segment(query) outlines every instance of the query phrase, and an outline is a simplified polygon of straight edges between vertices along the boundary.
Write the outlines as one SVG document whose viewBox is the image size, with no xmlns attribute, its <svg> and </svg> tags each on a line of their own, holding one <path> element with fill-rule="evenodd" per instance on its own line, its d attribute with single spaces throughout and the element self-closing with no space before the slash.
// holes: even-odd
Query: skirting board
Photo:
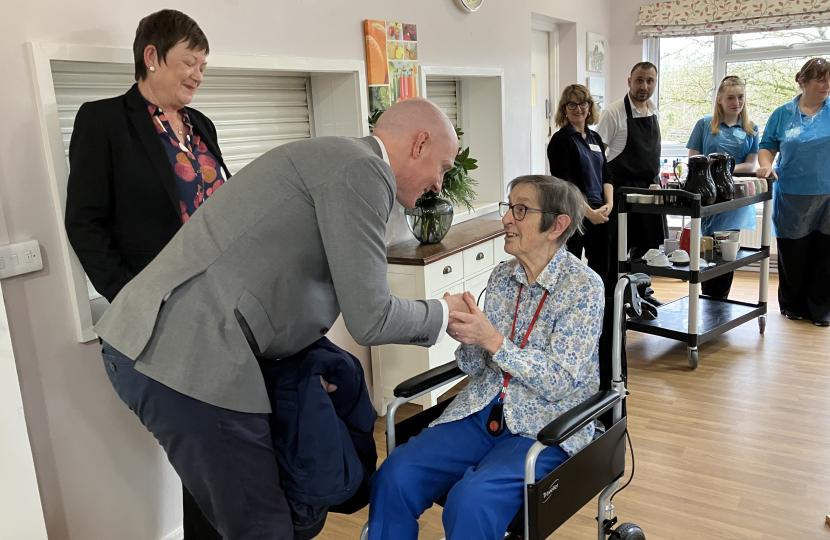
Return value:
<svg viewBox="0 0 830 540">
<path fill-rule="evenodd" d="M 175 530 L 164 537 L 160 540 L 183 540 L 184 536 L 183 531 L 183 527 L 180 527 Z"/>
</svg>

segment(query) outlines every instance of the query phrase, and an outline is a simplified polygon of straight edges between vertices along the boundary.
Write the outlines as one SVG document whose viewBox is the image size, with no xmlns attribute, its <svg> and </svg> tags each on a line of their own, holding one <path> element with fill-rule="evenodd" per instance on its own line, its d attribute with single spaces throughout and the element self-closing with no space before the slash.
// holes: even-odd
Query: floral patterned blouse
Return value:
<svg viewBox="0 0 830 540">
<path fill-rule="evenodd" d="M 475 345 L 460 345 L 455 353 L 458 365 L 470 378 L 470 382 L 432 425 L 458 420 L 482 410 L 500 393 L 506 371 L 512 375 L 504 400 L 505 423 L 512 433 L 535 439 L 542 428 L 598 391 L 599 387 L 598 343 L 602 328 L 605 301 L 603 284 L 598 275 L 565 249 L 560 249 L 534 283 L 529 286 L 524 269 L 517 259 L 513 258 L 500 264 L 492 273 L 488 285 L 484 311 L 491 323 L 505 338 L 501 347 L 494 355 Z M 596 425 L 592 423 L 562 443 L 561 448 L 571 456 L 592 441 Z M 524 349 L 518 347 L 546 289 L 549 295 Z M 520 284 L 522 289 L 513 342 L 509 340 Z"/>
<path fill-rule="evenodd" d="M 179 198 L 182 222 L 187 222 L 189 218 L 211 194 L 220 188 L 225 181 L 218 161 L 195 131 L 185 108 L 181 110 L 184 125 L 190 129 L 185 143 L 180 142 L 163 111 L 158 107 L 145 99 L 155 127 L 161 138 L 175 172 L 177 190 Z"/>
</svg>

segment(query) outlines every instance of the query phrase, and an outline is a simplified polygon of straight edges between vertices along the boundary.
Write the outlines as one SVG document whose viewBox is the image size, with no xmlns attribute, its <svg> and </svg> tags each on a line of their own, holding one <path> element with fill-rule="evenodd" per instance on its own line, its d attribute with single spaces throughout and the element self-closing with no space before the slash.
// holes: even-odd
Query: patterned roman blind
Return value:
<svg viewBox="0 0 830 540">
<path fill-rule="evenodd" d="M 678 0 L 645 5 L 640 8 L 638 20 L 638 34 L 647 37 L 671 37 L 769 31 L 806 27 L 822 26 L 830 24 L 830 0 Z"/>
</svg>

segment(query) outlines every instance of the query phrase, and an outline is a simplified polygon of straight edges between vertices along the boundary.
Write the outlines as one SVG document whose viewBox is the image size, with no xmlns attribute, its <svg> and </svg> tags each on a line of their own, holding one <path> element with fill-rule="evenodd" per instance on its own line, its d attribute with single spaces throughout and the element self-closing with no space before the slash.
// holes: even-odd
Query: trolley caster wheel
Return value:
<svg viewBox="0 0 830 540">
<path fill-rule="evenodd" d="M 760 316 L 758 319 L 760 334 L 763 335 L 765 334 L 766 322 L 766 316 Z"/>
<path fill-rule="evenodd" d="M 696 349 L 688 348 L 688 360 L 690 369 L 695 370 L 698 366 L 698 350 Z"/>
<path fill-rule="evenodd" d="M 640 527 L 633 523 L 622 523 L 615 531 L 618 539 L 625 540 L 645 540 L 645 536 L 644 533 Z"/>
</svg>

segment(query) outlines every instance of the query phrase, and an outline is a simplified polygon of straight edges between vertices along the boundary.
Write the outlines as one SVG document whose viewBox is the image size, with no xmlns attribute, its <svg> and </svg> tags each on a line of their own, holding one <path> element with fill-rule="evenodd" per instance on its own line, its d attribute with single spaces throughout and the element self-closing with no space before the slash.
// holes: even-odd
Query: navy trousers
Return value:
<svg viewBox="0 0 830 540">
<path fill-rule="evenodd" d="M 522 506 L 524 495 L 524 456 L 536 440 L 512 434 L 507 428 L 499 437 L 491 436 L 485 428 L 494 400 L 484 410 L 463 419 L 429 428 L 394 450 L 371 479 L 372 487 L 369 522 L 369 540 L 417 540 L 419 531 L 417 519 L 443 495 L 449 491 L 442 519 L 447 540 L 502 540 L 508 526 Z M 537 481 L 551 472 L 570 457 L 559 447 L 549 447 L 541 453 L 537 462 Z"/>
<path fill-rule="evenodd" d="M 134 362 L 104 342 L 102 350 L 103 361 L 110 380 L 117 394 L 155 437 L 164 449 L 170 462 L 206 517 L 226 540 L 293 540 L 294 534 L 289 508 L 279 484 L 278 467 L 273 447 L 268 415 L 237 412 L 210 405 L 179 393 L 134 370 Z"/>
</svg>

